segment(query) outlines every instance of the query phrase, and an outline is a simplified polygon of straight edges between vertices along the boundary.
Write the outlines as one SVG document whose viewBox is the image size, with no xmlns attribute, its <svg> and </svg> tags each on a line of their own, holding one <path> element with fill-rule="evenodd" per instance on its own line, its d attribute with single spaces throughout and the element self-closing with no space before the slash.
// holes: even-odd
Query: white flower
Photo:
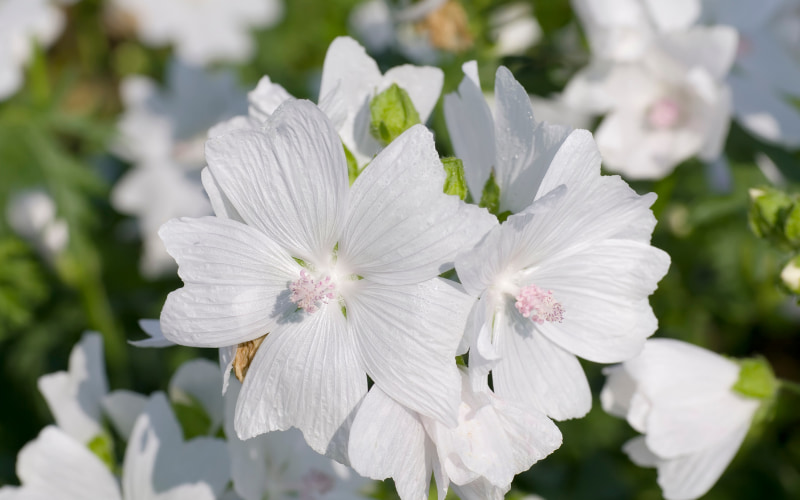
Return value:
<svg viewBox="0 0 800 500">
<path fill-rule="evenodd" d="M 360 166 L 371 160 L 380 149 L 380 145 L 370 134 L 370 102 L 375 95 L 395 83 L 409 94 L 423 124 L 427 121 L 439 98 L 444 80 L 443 70 L 434 67 L 406 65 L 394 67 L 382 75 L 376 62 L 366 54 L 364 48 L 352 39 L 347 37 L 339 37 L 330 44 L 324 63 L 320 91 L 320 96 L 324 97 L 332 93 L 339 102 L 338 106 L 344 109 L 344 120 L 337 127 L 343 142 L 353 154 Z"/>
<path fill-rule="evenodd" d="M 495 218 L 442 192 L 445 175 L 430 133 L 421 125 L 412 127 L 381 152 L 350 188 L 344 152 L 338 135 L 322 112 L 308 101 L 291 100 L 280 106 L 260 130 L 238 130 L 208 141 L 206 150 L 209 166 L 205 180 L 217 218 L 171 220 L 160 232 L 171 255 L 176 258 L 185 287 L 169 294 L 161 316 L 161 326 L 166 339 L 185 345 L 223 348 L 224 358 L 250 355 L 253 363 L 236 365 L 247 370 L 236 411 L 236 431 L 244 439 L 269 431 L 299 427 L 313 449 L 345 461 L 346 432 L 351 413 L 367 390 L 366 375 L 395 399 L 421 413 L 454 423 L 459 399 L 459 382 L 452 349 L 440 339 L 461 335 L 471 300 L 456 284 L 436 277 L 451 266 L 455 253 L 479 240 Z"/>
<path fill-rule="evenodd" d="M 494 115 L 481 90 L 476 61 L 463 64 L 464 77 L 457 92 L 446 95 L 444 101 L 445 118 L 456 155 L 463 161 L 466 180 L 474 201 L 480 200 L 484 187 L 492 172 L 500 190 L 499 213 L 521 211 L 533 201 L 540 183 L 551 160 L 572 131 L 567 127 L 537 123 L 534 119 L 529 96 L 507 68 L 501 66 L 496 72 L 494 100 Z"/>
<path fill-rule="evenodd" d="M 713 161 L 720 155 L 728 132 L 731 110 L 730 90 L 725 82 L 736 51 L 736 31 L 726 27 L 696 28 L 683 32 L 674 32 L 656 37 L 638 61 L 627 63 L 614 63 L 598 60 L 577 74 L 565 89 L 565 99 L 570 105 L 580 109 L 608 114 L 597 130 L 596 137 L 605 165 L 610 169 L 635 179 L 658 179 L 670 173 L 677 164 L 695 155 L 706 161 Z"/>
<path fill-rule="evenodd" d="M 352 470 L 313 451 L 305 442 L 301 433 L 295 429 L 271 432 L 243 441 L 236 436 L 234 425 L 236 402 L 242 386 L 235 379 L 225 397 L 225 431 L 228 441 L 228 448 L 231 459 L 232 475 L 234 490 L 243 500 L 260 500 L 267 498 L 274 500 L 288 500 L 294 498 L 308 499 L 365 500 L 370 497 L 365 492 L 373 482 L 357 475 Z"/>
<path fill-rule="evenodd" d="M 647 300 L 668 268 L 669 257 L 649 244 L 655 220 L 649 208 L 656 196 L 639 196 L 619 178 L 600 176 L 600 156 L 589 132 L 535 122 L 526 92 L 502 66 L 496 76 L 496 106 L 494 121 L 472 77 L 464 78 L 457 95 L 446 95 L 445 110 L 456 153 L 464 161 L 465 173 L 473 198 L 477 200 L 492 167 L 500 193 L 498 213 L 513 214 L 500 226 L 496 226 L 476 247 L 461 254 L 455 262 L 458 275 L 468 293 L 481 298 L 473 310 L 464 343 L 470 346 L 470 367 L 476 372 L 492 370 L 495 392 L 504 399 L 527 402 L 556 419 L 580 417 L 590 409 L 592 396 L 576 355 L 597 362 L 616 362 L 635 356 L 658 325 Z"/>
<path fill-rule="evenodd" d="M 200 438 L 184 443 L 181 430 L 163 393 L 156 393 L 150 398 L 143 413 L 137 420 L 126 451 L 122 471 L 121 485 L 106 465 L 85 446 L 57 427 L 50 426 L 41 431 L 37 439 L 29 443 L 20 451 L 17 461 L 17 474 L 22 484 L 20 488 L 4 488 L 2 492 L 8 499 L 45 500 L 57 498 L 63 500 L 215 500 L 230 479 L 230 466 L 224 442 L 216 439 Z"/>
<path fill-rule="evenodd" d="M 664 33 L 687 30 L 699 17 L 701 12 L 701 0 L 672 0 L 665 2 L 661 0 L 573 0 L 572 4 L 589 41 L 594 57 L 605 60 L 621 62 L 638 60 L 643 57 L 653 39 Z"/>
<path fill-rule="evenodd" d="M 112 192 L 111 201 L 115 208 L 125 213 L 138 216 L 138 223 L 144 246 L 141 268 L 145 275 L 153 277 L 175 268 L 174 263 L 166 252 L 156 233 L 161 224 L 176 216 L 199 216 L 211 213 L 211 208 L 202 190 L 199 173 L 205 164 L 203 147 L 209 128 L 221 121 L 244 111 L 245 107 L 244 96 L 231 73 L 213 74 L 173 60 L 167 75 L 167 89 L 160 91 L 152 80 L 142 77 L 131 77 L 123 81 L 121 91 L 126 110 L 119 122 L 120 135 L 114 149 L 119 155 L 134 164 L 133 168 L 119 181 Z"/>
<path fill-rule="evenodd" d="M 427 66 L 420 67 L 407 64 L 395 67 L 382 74 L 377 64 L 356 41 L 348 37 L 338 37 L 332 42 L 327 51 L 321 79 L 319 107 L 328 116 L 348 150 L 352 152 L 360 168 L 367 164 L 382 147 L 370 133 L 370 103 L 374 96 L 395 84 L 407 92 L 415 107 L 423 124 L 427 121 L 440 95 L 444 77 L 441 69 Z M 280 104 L 292 97 L 282 86 L 271 81 L 268 76 L 264 76 L 253 91 L 248 94 L 249 111 L 247 116 L 239 116 L 215 127 L 209 132 L 210 137 L 221 135 L 233 130 L 258 128 L 277 108 Z"/>
<path fill-rule="evenodd" d="M 633 428 L 644 434 L 626 443 L 623 449 L 637 465 L 658 468 L 658 482 L 668 500 L 695 499 L 706 493 L 721 475 L 736 453 L 750 428 L 751 422 L 760 404 L 760 400 L 744 396 L 732 390 L 740 376 L 740 366 L 735 362 L 707 350 L 680 341 L 668 339 L 649 340 L 639 356 L 607 370 L 608 380 L 601 394 L 602 407 L 609 413 L 625 418 Z"/>
<path fill-rule="evenodd" d="M 509 490 L 513 476 L 530 468 L 534 463 L 550 454 L 561 445 L 561 435 L 557 427 L 543 413 L 525 404 L 499 398 L 490 391 L 485 380 L 473 387 L 465 370 L 461 370 L 462 392 L 457 427 L 448 427 L 403 407 L 376 386 L 370 390 L 359 409 L 350 436 L 350 456 L 353 466 L 358 472 L 375 479 L 393 478 L 402 500 L 427 499 L 431 473 L 435 476 L 440 498 L 444 498 L 450 485 L 461 498 L 467 500 L 501 500 Z"/>
<path fill-rule="evenodd" d="M 62 371 L 45 375 L 39 378 L 38 386 L 48 405 L 59 428 L 81 443 L 85 445 L 104 432 L 101 424 L 102 402 L 108 391 L 108 384 L 105 371 L 102 337 L 98 333 L 86 332 L 71 351 L 68 372 Z"/>
<path fill-rule="evenodd" d="M 542 36 L 542 29 L 534 15 L 530 3 L 516 2 L 494 8 L 489 17 L 490 36 L 495 42 L 494 50 L 500 56 L 516 55 L 522 54 L 530 48 L 538 43 Z"/>
<path fill-rule="evenodd" d="M 65 220 L 56 217 L 57 208 L 52 198 L 42 190 L 32 190 L 16 193 L 9 201 L 6 215 L 9 224 L 14 231 L 33 245 L 44 258 L 51 261 L 66 249 L 69 239 L 69 228 Z"/>
<path fill-rule="evenodd" d="M 15 93 L 21 87 L 23 80 L 23 68 L 31 57 L 36 43 L 44 48 L 50 46 L 62 31 L 64 24 L 64 17 L 62 12 L 48 0 L 0 0 L 0 101 Z"/>
<path fill-rule="evenodd" d="M 172 44 L 178 57 L 191 64 L 202 65 L 221 61 L 242 62 L 251 58 L 254 48 L 250 33 L 251 29 L 272 26 L 282 19 L 284 7 L 283 0 L 205 0 L 200 2 L 193 0 L 113 0 L 111 6 L 117 16 L 131 18 L 130 22 L 144 44 L 155 47 Z"/>
<path fill-rule="evenodd" d="M 704 0 L 706 21 L 728 25 L 738 29 L 740 39 L 736 56 L 735 69 L 727 79 L 732 89 L 734 112 L 739 122 L 751 132 L 763 139 L 792 147 L 800 147 L 800 111 L 790 98 L 800 98 L 800 3 L 796 0 L 778 0 L 765 2 L 758 0 L 715 1 Z"/>
</svg>

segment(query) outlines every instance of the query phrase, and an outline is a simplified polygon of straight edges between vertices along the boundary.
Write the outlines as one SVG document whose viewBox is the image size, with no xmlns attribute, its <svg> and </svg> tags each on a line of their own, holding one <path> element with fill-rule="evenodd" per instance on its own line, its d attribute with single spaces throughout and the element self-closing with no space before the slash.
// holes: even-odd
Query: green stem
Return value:
<svg viewBox="0 0 800 500">
<path fill-rule="evenodd" d="M 793 382 L 785 380 L 779 380 L 780 387 L 796 394 L 796 395 L 800 395 L 800 383 Z"/>
</svg>

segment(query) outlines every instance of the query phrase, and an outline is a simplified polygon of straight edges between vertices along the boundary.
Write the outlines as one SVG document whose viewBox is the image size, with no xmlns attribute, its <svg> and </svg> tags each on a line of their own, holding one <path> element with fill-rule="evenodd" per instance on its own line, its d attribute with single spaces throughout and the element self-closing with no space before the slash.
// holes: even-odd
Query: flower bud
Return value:
<svg viewBox="0 0 800 500">
<path fill-rule="evenodd" d="M 787 217 L 794 208 L 794 199 L 780 190 L 765 187 L 749 190 L 751 201 L 749 216 L 751 229 L 758 237 L 776 240 L 782 244 L 787 242 L 784 233 L 784 226 L 787 221 Z M 800 213 L 796 216 L 800 218 Z"/>
<path fill-rule="evenodd" d="M 391 142 L 413 125 L 421 123 L 419 115 L 407 92 L 396 84 L 392 84 L 389 88 L 375 96 L 370 103 L 371 122 L 370 129 L 371 135 L 385 146 Z"/>
</svg>

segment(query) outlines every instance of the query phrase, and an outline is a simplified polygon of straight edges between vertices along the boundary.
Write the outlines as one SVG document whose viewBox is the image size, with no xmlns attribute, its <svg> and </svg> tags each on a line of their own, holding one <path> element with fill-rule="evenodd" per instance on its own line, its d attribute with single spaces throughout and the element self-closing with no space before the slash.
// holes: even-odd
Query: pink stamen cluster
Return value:
<svg viewBox="0 0 800 500">
<path fill-rule="evenodd" d="M 516 298 L 515 305 L 517 309 L 524 317 L 529 319 L 538 324 L 542 324 L 546 321 L 551 322 L 562 322 L 565 312 L 563 306 L 553 298 L 551 290 L 544 290 L 534 285 L 528 285 L 521 290 Z"/>
<path fill-rule="evenodd" d="M 299 279 L 289 285 L 291 292 L 290 300 L 300 308 L 310 313 L 315 313 L 319 308 L 317 303 L 322 303 L 327 304 L 330 300 L 334 298 L 335 287 L 328 275 L 319 280 L 315 280 L 311 275 L 304 270 L 301 270 Z"/>
<path fill-rule="evenodd" d="M 301 479 L 301 491 L 300 500 L 312 500 L 318 497 L 316 495 L 323 495 L 333 490 L 335 483 L 335 479 L 330 475 L 315 469 L 313 469 Z"/>
<path fill-rule="evenodd" d="M 664 97 L 651 106 L 648 112 L 647 119 L 649 123 L 653 128 L 662 129 L 672 128 L 678 123 L 681 117 L 681 106 L 675 99 L 668 97 Z"/>
</svg>

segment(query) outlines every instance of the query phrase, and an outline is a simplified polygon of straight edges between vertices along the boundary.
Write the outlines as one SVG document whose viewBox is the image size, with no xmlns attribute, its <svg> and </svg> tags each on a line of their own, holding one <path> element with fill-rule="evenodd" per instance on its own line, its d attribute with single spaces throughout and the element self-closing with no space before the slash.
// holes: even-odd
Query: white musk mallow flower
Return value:
<svg viewBox="0 0 800 500">
<path fill-rule="evenodd" d="M 690 500 L 704 495 L 717 481 L 736 454 L 753 423 L 774 399 L 777 383 L 768 364 L 762 359 L 733 360 L 685 342 L 669 339 L 649 340 L 640 356 L 606 370 L 607 382 L 601 393 L 603 408 L 611 414 L 625 418 L 632 427 L 645 435 L 631 439 L 623 449 L 636 465 L 658 468 L 658 484 L 667 500 Z"/>
<path fill-rule="evenodd" d="M 589 132 L 535 122 L 527 93 L 505 67 L 498 70 L 495 85 L 496 105 L 493 116 L 480 93 L 474 68 L 465 66 L 466 76 L 457 93 L 445 97 L 445 113 L 456 153 L 464 162 L 465 176 L 474 199 L 487 200 L 506 221 L 495 226 L 475 248 L 466 250 L 456 260 L 457 273 L 467 292 L 479 298 L 471 314 L 463 344 L 470 347 L 469 364 L 474 373 L 493 371 L 494 390 L 500 398 L 531 404 L 557 420 L 584 416 L 591 407 L 591 391 L 577 357 L 604 363 L 620 362 L 636 355 L 658 325 L 647 299 L 669 267 L 669 256 L 649 244 L 656 221 L 649 207 L 655 200 L 655 194 L 640 196 L 617 176 L 600 176 L 600 154 Z"/>
<path fill-rule="evenodd" d="M 666 176 L 680 163 L 695 155 L 707 162 L 717 159 L 722 151 L 729 126 L 732 109 L 731 92 L 725 81 L 733 63 L 737 44 L 737 32 L 729 27 L 698 28 L 667 33 L 652 40 L 640 58 L 631 62 L 618 63 L 598 59 L 574 76 L 563 93 L 566 102 L 576 108 L 607 115 L 596 131 L 596 138 L 606 167 L 633 179 L 657 179 Z"/>
<path fill-rule="evenodd" d="M 166 339 L 185 345 L 220 348 L 244 384 L 236 406 L 235 429 L 243 440 L 270 431 L 298 427 L 314 450 L 346 462 L 347 433 L 353 410 L 367 391 L 367 376 L 395 400 L 419 413 L 455 425 L 460 397 L 460 378 L 455 363 L 455 350 L 473 300 L 456 283 L 436 277 L 451 267 L 455 254 L 479 240 L 496 220 L 485 211 L 443 193 L 445 174 L 429 131 L 420 125 L 409 129 L 378 154 L 350 187 L 344 150 L 338 135 L 324 114 L 309 101 L 290 100 L 280 106 L 259 130 L 237 130 L 208 141 L 206 154 L 209 164 L 204 181 L 218 217 L 172 220 L 159 231 L 170 253 L 177 260 L 184 287 L 171 293 L 161 313 L 161 326 Z"/>
</svg>

